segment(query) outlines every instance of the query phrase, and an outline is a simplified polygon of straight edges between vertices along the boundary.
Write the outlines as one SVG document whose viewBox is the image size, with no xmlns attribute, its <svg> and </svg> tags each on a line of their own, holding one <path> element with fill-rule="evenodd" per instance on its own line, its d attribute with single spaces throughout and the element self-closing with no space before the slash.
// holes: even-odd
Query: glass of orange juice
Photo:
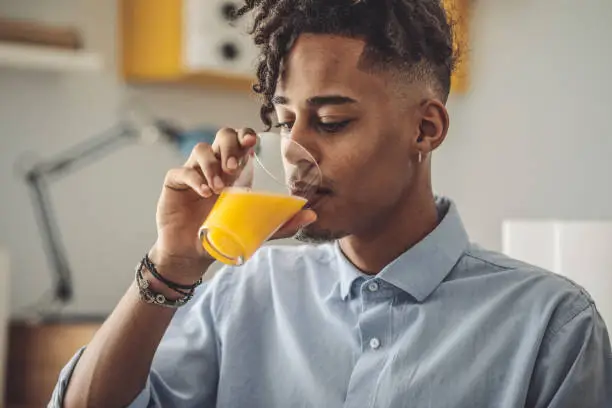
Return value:
<svg viewBox="0 0 612 408">
<path fill-rule="evenodd" d="M 257 134 L 257 145 L 241 164 L 241 173 L 233 184 L 222 191 L 208 216 L 199 231 L 199 238 L 205 250 L 218 261 L 231 265 L 242 265 L 285 223 L 300 211 L 319 188 L 322 178 L 321 171 L 315 159 L 308 150 L 284 133 L 265 132 Z"/>
</svg>

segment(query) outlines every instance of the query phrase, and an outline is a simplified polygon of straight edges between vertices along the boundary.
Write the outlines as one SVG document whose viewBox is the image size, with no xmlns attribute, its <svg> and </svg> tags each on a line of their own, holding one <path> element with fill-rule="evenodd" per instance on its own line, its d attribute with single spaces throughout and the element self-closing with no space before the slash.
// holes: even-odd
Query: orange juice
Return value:
<svg viewBox="0 0 612 408">
<path fill-rule="evenodd" d="M 223 190 L 214 206 L 200 230 L 200 239 L 205 250 L 216 259 L 227 264 L 239 265 L 251 257 L 256 250 L 289 219 L 300 211 L 307 202 L 304 198 L 295 196 L 262 192 L 257 192 L 241 188 L 231 187 Z"/>
</svg>

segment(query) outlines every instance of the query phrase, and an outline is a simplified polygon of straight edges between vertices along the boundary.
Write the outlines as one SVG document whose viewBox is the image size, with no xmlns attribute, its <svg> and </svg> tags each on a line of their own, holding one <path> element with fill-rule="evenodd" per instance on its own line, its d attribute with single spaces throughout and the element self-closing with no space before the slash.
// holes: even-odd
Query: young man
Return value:
<svg viewBox="0 0 612 408">
<path fill-rule="evenodd" d="M 157 210 L 158 239 L 141 268 L 142 278 L 135 282 L 89 345 L 64 369 L 50 405 L 69 407 L 343 407 L 494 407 L 603 408 L 612 406 L 612 358 L 607 331 L 589 295 L 573 283 L 552 274 L 470 244 L 454 203 L 447 198 L 434 196 L 430 180 L 431 155 L 448 134 L 449 118 L 445 106 L 454 62 L 451 29 L 439 0 L 249 0 L 239 14 L 255 12 L 253 37 L 262 50 L 255 91 L 263 96 L 262 119 L 268 127 L 274 122 L 314 154 L 324 174 L 324 184 L 309 208 L 287 223 L 277 236 L 297 236 L 318 245 L 263 248 L 241 268 L 227 268 L 197 289 L 195 297 L 176 310 L 141 300 L 139 294 L 165 296 L 164 304 L 185 297 L 171 286 L 188 291 L 212 262 L 196 240 L 197 230 L 221 189 L 239 173 L 239 161 L 256 142 L 251 130 L 221 129 L 213 146 L 198 145 L 184 167 L 168 172 Z"/>
</svg>

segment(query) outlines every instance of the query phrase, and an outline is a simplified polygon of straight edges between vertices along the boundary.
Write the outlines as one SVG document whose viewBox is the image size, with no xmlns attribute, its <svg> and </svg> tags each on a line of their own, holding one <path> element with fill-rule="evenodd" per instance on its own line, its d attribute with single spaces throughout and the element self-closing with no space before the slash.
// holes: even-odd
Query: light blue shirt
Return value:
<svg viewBox="0 0 612 408">
<path fill-rule="evenodd" d="M 612 355 L 608 334 L 591 298 L 583 289 L 567 279 L 470 244 L 454 203 L 446 199 L 438 200 L 441 223 L 432 233 L 383 269 L 377 276 L 365 276 L 346 259 L 336 243 L 317 246 L 285 247 L 264 247 L 241 268 L 226 268 L 201 287 L 196 298 L 177 312 L 157 351 L 147 385 L 130 407 L 138 407 L 353 408 L 379 407 L 468 408 L 495 407 L 612 408 Z M 78 353 L 63 371 L 50 406 L 59 406 Z"/>
</svg>

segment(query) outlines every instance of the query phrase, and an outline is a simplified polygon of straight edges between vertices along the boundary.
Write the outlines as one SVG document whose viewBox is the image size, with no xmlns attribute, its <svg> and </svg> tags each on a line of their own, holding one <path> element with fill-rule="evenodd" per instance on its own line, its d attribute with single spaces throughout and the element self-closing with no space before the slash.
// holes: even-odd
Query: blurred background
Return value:
<svg viewBox="0 0 612 408">
<path fill-rule="evenodd" d="M 73 298 L 59 309 L 53 301 L 56 279 L 39 220 L 31 183 L 26 183 L 26 172 L 76 146 L 86 146 L 100 134 L 104 139 L 127 127 L 135 134 L 151 125 L 146 121 L 124 122 L 135 107 L 174 124 L 205 139 L 220 126 L 260 128 L 257 100 L 249 93 L 252 51 L 247 39 L 226 23 L 234 2 L 227 0 L 0 0 L 0 325 L 0 345 L 4 354 L 6 406 L 44 406 L 58 370 L 112 309 L 133 279 L 133 268 L 155 239 L 155 206 L 166 170 L 183 162 L 188 139 L 177 141 L 177 135 L 143 143 L 127 143 L 48 182 L 48 197 L 71 271 Z M 612 188 L 612 136 L 610 66 L 612 62 L 612 2 L 608 0 L 455 0 L 455 11 L 461 15 L 461 36 L 468 44 L 449 104 L 452 130 L 442 147 L 433 154 L 435 191 L 455 199 L 472 239 L 493 250 L 518 251 L 512 242 L 534 235 L 530 232 L 513 232 L 512 220 L 522 220 L 587 223 L 577 244 L 608 238 L 596 254 L 589 285 L 611 288 L 607 254 L 612 245 Z M 557 223 L 520 253 L 562 270 L 561 245 L 550 249 L 549 241 L 560 241 Z"/>
</svg>

